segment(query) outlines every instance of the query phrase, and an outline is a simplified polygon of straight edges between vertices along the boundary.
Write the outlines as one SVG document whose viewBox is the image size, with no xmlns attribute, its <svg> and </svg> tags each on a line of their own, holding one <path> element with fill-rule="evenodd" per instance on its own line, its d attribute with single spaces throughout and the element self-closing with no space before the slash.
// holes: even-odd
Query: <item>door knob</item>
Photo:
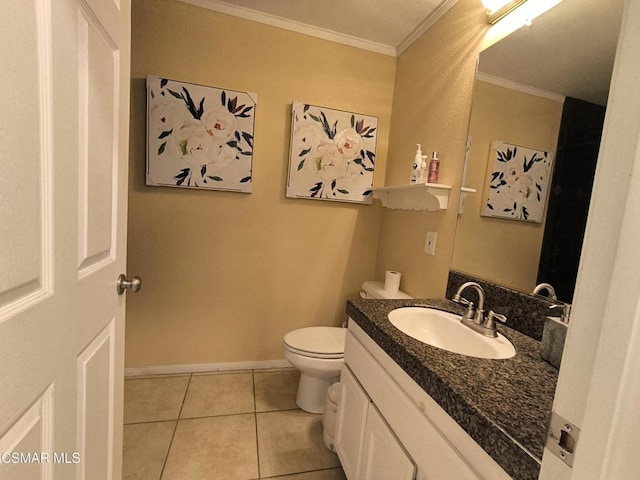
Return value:
<svg viewBox="0 0 640 480">
<path fill-rule="evenodd" d="M 125 274 L 120 274 L 117 280 L 116 289 L 117 287 L 117 294 L 122 295 L 126 289 L 129 289 L 133 292 L 137 292 L 141 289 L 142 285 L 142 281 L 140 277 L 135 276 L 130 280 L 128 280 Z"/>
</svg>

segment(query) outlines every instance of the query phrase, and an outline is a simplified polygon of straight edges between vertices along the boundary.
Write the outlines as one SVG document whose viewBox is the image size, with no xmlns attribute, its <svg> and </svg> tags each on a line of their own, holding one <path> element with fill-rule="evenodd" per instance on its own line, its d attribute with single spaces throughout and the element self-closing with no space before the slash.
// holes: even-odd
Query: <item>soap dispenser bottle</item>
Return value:
<svg viewBox="0 0 640 480">
<path fill-rule="evenodd" d="M 417 150 L 413 161 L 410 179 L 410 183 L 414 184 L 418 182 L 418 177 L 419 173 L 422 163 L 422 157 L 421 144 L 417 144 Z"/>
<path fill-rule="evenodd" d="M 432 152 L 432 157 L 429 162 L 428 171 L 428 180 L 427 178 L 428 183 L 438 183 L 439 169 L 439 163 L 438 152 Z"/>
<path fill-rule="evenodd" d="M 416 183 L 418 183 L 423 184 L 428 182 L 428 161 L 427 163 L 428 156 L 426 155 L 422 155 L 422 158 L 421 165 L 418 171 L 417 179 Z"/>
</svg>

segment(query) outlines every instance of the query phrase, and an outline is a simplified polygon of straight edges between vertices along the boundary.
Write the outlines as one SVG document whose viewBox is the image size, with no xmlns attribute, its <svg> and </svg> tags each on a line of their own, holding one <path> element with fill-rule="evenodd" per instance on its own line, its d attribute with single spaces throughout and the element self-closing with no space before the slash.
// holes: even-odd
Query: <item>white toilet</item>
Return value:
<svg viewBox="0 0 640 480">
<path fill-rule="evenodd" d="M 324 409 L 325 397 L 328 387 L 339 380 L 340 372 L 343 363 L 346 329 L 338 327 L 306 327 L 289 332 L 284 336 L 283 343 L 284 356 L 291 364 L 301 372 L 296 401 L 297 405 L 303 410 L 312 413 L 322 413 Z M 385 291 L 381 282 L 368 281 L 363 283 L 361 296 L 365 298 L 412 298 L 402 291 L 391 294 Z"/>
<path fill-rule="evenodd" d="M 337 327 L 308 327 L 289 332 L 284 337 L 283 345 L 285 358 L 297 369 L 301 372 L 297 393 L 296 402 L 301 409 L 311 413 L 322 413 L 324 408 L 325 395 L 329 386 L 339 380 L 340 371 L 343 363 L 346 329 Z"/>
</svg>

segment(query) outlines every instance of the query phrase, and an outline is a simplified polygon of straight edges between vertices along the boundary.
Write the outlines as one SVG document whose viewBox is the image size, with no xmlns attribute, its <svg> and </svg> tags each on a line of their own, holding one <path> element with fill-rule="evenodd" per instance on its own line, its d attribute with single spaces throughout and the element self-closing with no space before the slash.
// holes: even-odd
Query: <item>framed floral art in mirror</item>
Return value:
<svg viewBox="0 0 640 480">
<path fill-rule="evenodd" d="M 492 141 L 491 145 L 488 177 L 485 187 L 485 200 L 481 214 L 486 216 L 540 223 L 544 217 L 553 162 L 553 154 L 549 152 L 506 143 L 502 141 Z"/>
<path fill-rule="evenodd" d="M 147 150 L 146 185 L 223 190 L 251 193 L 255 114 L 257 99 L 255 94 L 176 81 L 149 75 L 147 79 Z"/>
<path fill-rule="evenodd" d="M 292 198 L 304 198 L 368 204 L 372 203 L 372 189 L 375 166 L 378 119 L 375 117 L 296 102 L 292 105 L 292 124 L 289 169 L 286 196 Z"/>
</svg>

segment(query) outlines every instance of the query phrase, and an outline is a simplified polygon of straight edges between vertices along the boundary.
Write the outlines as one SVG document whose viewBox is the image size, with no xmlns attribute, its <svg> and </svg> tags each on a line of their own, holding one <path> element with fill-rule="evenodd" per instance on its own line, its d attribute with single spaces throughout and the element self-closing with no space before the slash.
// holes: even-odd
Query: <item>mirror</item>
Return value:
<svg viewBox="0 0 640 480">
<path fill-rule="evenodd" d="M 549 259 L 575 257 L 575 266 L 559 289 L 555 284 L 559 300 L 571 302 L 599 144 L 604 108 L 606 104 L 623 9 L 624 0 L 563 0 L 560 4 L 536 19 L 531 26 L 522 28 L 480 53 L 469 131 L 469 147 L 461 185 L 476 189 L 476 193 L 466 196 L 458 218 L 452 265 L 453 269 L 526 293 L 531 293 L 537 283 L 546 282 L 553 284 L 554 265 L 542 267 Z M 513 195 L 542 195 L 542 214 L 539 222 L 484 215 L 496 159 L 495 141 L 545 152 L 554 158 L 548 186 L 510 189 Z M 589 183 L 570 198 L 568 184 L 579 177 Z M 583 119 L 593 117 L 600 130 L 583 130 Z M 582 222 L 582 227 L 565 222 L 567 218 Z M 585 143 L 590 143 L 591 152 L 588 156 L 583 149 Z M 585 157 L 593 156 L 592 165 L 586 167 Z M 528 168 L 521 168 L 515 175 L 524 176 Z M 560 221 L 551 215 L 565 216 Z M 566 247 L 571 241 L 576 247 Z M 568 151 L 574 156 L 567 160 Z M 575 202 L 579 196 L 582 206 Z M 575 137 L 583 136 L 576 144 Z"/>
</svg>

